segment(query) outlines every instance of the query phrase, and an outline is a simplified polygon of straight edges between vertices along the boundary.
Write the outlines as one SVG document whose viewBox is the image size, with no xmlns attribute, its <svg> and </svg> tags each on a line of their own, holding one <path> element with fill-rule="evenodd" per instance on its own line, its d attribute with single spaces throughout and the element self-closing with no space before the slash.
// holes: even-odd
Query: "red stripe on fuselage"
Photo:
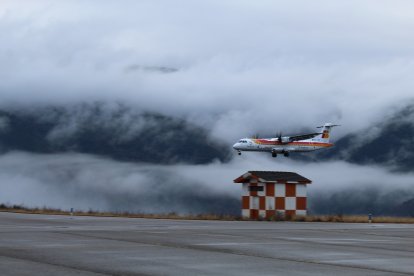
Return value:
<svg viewBox="0 0 414 276">
<path fill-rule="evenodd" d="M 288 145 L 297 145 L 308 146 L 325 147 L 329 147 L 334 145 L 330 143 L 316 142 L 303 142 L 299 141 L 286 143 L 282 143 L 278 141 L 274 141 L 261 139 L 253 139 L 252 141 L 257 144 L 262 145 L 275 145 L 279 146 Z"/>
</svg>

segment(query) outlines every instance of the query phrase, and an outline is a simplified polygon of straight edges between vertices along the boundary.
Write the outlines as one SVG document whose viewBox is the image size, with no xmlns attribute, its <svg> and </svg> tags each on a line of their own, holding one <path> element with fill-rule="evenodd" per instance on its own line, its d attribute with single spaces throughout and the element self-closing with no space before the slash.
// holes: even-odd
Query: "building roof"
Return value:
<svg viewBox="0 0 414 276">
<path fill-rule="evenodd" d="M 235 183 L 243 183 L 250 182 L 251 179 L 255 179 L 259 182 L 265 182 L 294 183 L 308 184 L 312 183 L 312 181 L 296 173 L 292 172 L 265 171 L 249 171 L 241 176 L 234 180 Z"/>
</svg>

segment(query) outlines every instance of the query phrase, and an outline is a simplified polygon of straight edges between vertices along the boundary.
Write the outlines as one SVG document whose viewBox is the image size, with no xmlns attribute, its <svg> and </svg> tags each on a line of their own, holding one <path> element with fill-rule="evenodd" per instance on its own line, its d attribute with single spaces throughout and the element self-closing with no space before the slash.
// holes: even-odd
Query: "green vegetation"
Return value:
<svg viewBox="0 0 414 276">
<path fill-rule="evenodd" d="M 79 211 L 75 210 L 73 213 L 74 216 L 86 216 L 109 217 L 115 217 L 138 218 L 163 219 L 172 219 L 195 220 L 241 220 L 241 218 L 239 217 L 227 215 L 201 214 L 195 215 L 179 215 L 173 212 L 165 214 L 149 214 L 141 213 L 119 212 L 101 212 L 92 210 L 86 211 Z M 0 212 L 9 212 L 31 214 L 59 215 L 72 215 L 70 211 L 64 210 L 45 207 L 41 208 L 30 208 L 20 205 L 10 205 L 0 204 Z"/>
<path fill-rule="evenodd" d="M 324 215 L 322 216 L 301 216 L 291 217 L 291 221 L 317 222 L 334 222 L 355 223 L 368 223 L 368 215 L 351 215 L 347 216 L 337 215 Z M 382 216 L 372 217 L 372 223 L 414 223 L 414 217 L 396 217 Z"/>
<path fill-rule="evenodd" d="M 193 215 L 180 215 L 174 212 L 165 214 L 148 214 L 140 213 L 118 212 L 102 212 L 91 210 L 87 211 L 74 211 L 73 216 L 86 216 L 109 217 L 143 218 L 156 219 L 168 219 L 191 220 L 215 220 L 238 221 L 245 221 L 241 217 L 228 215 L 203 214 Z M 302 222 L 332 222 L 355 223 L 368 223 L 368 217 L 364 215 L 352 215 L 348 216 L 344 215 L 313 215 L 311 216 L 279 216 L 269 219 L 260 219 L 263 221 L 279 221 Z M 30 208 L 19 205 L 12 205 L 0 204 L 0 212 L 9 212 L 31 214 L 60 215 L 71 215 L 71 212 L 63 210 L 44 207 L 42 208 Z M 372 223 L 414 223 L 414 217 L 390 217 L 380 216 L 372 218 Z"/>
</svg>

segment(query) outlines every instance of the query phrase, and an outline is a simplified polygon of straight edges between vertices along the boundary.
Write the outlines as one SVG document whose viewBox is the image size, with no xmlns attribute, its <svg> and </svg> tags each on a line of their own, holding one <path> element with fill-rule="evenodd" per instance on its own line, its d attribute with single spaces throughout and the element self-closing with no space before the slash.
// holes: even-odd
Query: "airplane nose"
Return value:
<svg viewBox="0 0 414 276">
<path fill-rule="evenodd" d="M 233 149 L 237 150 L 237 143 L 233 145 Z"/>
</svg>

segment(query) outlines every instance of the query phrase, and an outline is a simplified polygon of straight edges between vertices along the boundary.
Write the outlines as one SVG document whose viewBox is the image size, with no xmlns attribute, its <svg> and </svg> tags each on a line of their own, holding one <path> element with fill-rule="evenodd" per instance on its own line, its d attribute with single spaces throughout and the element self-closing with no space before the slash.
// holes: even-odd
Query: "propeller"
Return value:
<svg viewBox="0 0 414 276">
<path fill-rule="evenodd" d="M 282 132 L 279 132 L 279 135 L 277 135 L 279 143 L 282 143 Z"/>
</svg>

